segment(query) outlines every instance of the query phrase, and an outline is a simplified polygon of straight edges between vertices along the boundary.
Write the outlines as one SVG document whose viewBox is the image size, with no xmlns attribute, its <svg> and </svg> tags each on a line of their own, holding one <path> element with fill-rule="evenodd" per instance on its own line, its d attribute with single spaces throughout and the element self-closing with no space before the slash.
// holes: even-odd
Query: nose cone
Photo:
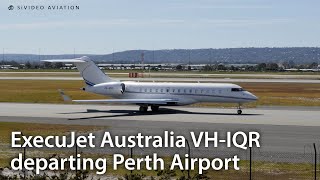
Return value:
<svg viewBox="0 0 320 180">
<path fill-rule="evenodd" d="M 253 101 L 257 101 L 258 99 L 258 97 L 251 93 L 250 94 L 250 95 Z"/>
<path fill-rule="evenodd" d="M 257 101 L 258 99 L 258 97 L 253 94 L 249 92 L 246 93 L 246 94 L 250 100 L 251 99 L 253 101 Z"/>
<path fill-rule="evenodd" d="M 258 99 L 258 97 L 252 94 L 251 94 L 253 99 L 255 100 L 253 101 L 257 101 Z"/>
</svg>

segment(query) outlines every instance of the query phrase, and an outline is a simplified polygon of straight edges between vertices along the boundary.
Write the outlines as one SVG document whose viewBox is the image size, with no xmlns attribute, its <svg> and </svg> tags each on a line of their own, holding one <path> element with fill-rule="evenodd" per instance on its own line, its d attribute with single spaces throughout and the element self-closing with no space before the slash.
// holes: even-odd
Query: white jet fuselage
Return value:
<svg viewBox="0 0 320 180">
<path fill-rule="evenodd" d="M 176 102 L 169 103 L 168 101 L 167 105 L 186 105 L 201 102 L 228 103 L 238 103 L 240 104 L 255 101 L 257 100 L 257 97 L 251 93 L 243 89 L 239 86 L 234 84 L 224 83 L 168 83 L 134 82 L 117 82 L 113 83 L 108 83 L 100 84 L 93 86 L 87 86 L 84 90 L 102 95 L 111 96 L 114 98 L 121 99 L 172 99 Z"/>
<path fill-rule="evenodd" d="M 185 83 L 137 82 L 121 82 L 118 80 L 113 79 L 99 69 L 94 62 L 90 60 L 90 58 L 84 56 L 84 57 L 74 59 L 56 60 L 43 60 L 47 62 L 51 62 L 74 63 L 77 67 L 87 86 L 83 90 L 94 93 L 113 97 L 113 99 L 103 99 L 81 100 L 72 100 L 74 102 L 83 103 L 111 103 L 132 104 L 136 104 L 140 106 L 139 111 L 143 112 L 147 112 L 149 106 L 151 106 L 152 111 L 158 111 L 159 106 L 170 106 L 185 105 L 202 102 L 227 103 L 235 103 L 239 104 L 238 110 L 238 114 L 242 113 L 240 104 L 256 101 L 257 97 L 239 86 L 234 84 L 224 83 Z M 67 101 L 71 99 L 62 92 L 60 92 L 64 100 Z"/>
</svg>

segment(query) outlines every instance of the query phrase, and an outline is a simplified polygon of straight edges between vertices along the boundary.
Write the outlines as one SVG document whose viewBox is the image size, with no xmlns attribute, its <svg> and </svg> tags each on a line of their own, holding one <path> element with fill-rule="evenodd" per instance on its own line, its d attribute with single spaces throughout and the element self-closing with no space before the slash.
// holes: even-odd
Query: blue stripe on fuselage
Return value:
<svg viewBox="0 0 320 180">
<path fill-rule="evenodd" d="M 90 86 L 94 86 L 95 84 L 85 79 L 84 79 L 86 84 Z"/>
</svg>

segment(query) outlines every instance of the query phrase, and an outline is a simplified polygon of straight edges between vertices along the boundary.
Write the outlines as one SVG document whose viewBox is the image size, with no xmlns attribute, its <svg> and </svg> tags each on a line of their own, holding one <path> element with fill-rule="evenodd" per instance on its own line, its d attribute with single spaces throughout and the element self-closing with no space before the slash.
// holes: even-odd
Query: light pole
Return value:
<svg viewBox="0 0 320 180">
<path fill-rule="evenodd" d="M 6 60 L 5 59 L 4 54 L 5 48 L 3 48 L 3 52 L 2 61 Z"/>
</svg>

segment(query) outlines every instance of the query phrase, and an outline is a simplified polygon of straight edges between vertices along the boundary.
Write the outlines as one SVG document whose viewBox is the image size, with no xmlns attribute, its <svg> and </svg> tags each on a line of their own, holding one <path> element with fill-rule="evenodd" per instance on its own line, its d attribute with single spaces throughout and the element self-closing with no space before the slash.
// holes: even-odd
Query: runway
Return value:
<svg viewBox="0 0 320 180">
<path fill-rule="evenodd" d="M 57 118 L 79 120 L 90 119 L 90 124 L 97 122 L 93 120 L 109 119 L 133 121 L 147 121 L 170 122 L 187 122 L 210 123 L 243 124 L 279 125 L 308 126 L 320 126 L 319 116 L 320 114 L 320 108 L 308 109 L 304 109 L 300 110 L 296 108 L 292 109 L 280 109 L 275 108 L 253 109 L 243 109 L 244 113 L 240 116 L 236 114 L 236 109 L 199 108 L 189 107 L 172 107 L 163 109 L 156 113 L 150 112 L 143 114 L 137 112 L 139 106 L 126 106 L 120 105 L 116 106 L 112 105 L 90 105 L 80 104 L 76 105 L 56 104 L 35 104 L 13 103 L 0 103 L 0 107 L 1 111 L 0 116 L 7 116 L 24 117 L 28 120 L 34 117 L 49 118 Z M 103 121 L 99 121 L 98 125 L 103 125 Z M 79 121 L 79 124 L 85 123 L 85 121 Z M 71 123 L 67 121 L 63 123 Z"/>
<path fill-rule="evenodd" d="M 272 83 L 320 83 L 320 79 L 260 79 L 232 78 L 172 78 L 168 77 L 150 78 L 132 78 L 118 77 L 113 79 L 117 79 L 121 81 L 129 81 L 150 82 L 201 82 L 205 83 L 214 82 L 243 82 Z M 80 77 L 66 77 L 62 76 L 50 77 L 43 76 L 43 77 L 39 76 L 27 77 L 13 77 L 7 76 L 5 77 L 0 77 L 0 80 L 84 80 Z"/>
<path fill-rule="evenodd" d="M 108 130 L 116 134 L 129 134 L 133 135 L 141 132 L 155 134 L 160 134 L 165 130 L 172 130 L 176 133 L 185 134 L 191 131 L 218 131 L 222 133 L 229 131 L 258 131 L 261 135 L 262 146 L 261 151 L 270 152 L 275 152 L 298 153 L 303 153 L 306 146 L 314 142 L 318 143 L 320 138 L 320 120 L 319 122 L 320 113 L 319 108 L 269 108 L 245 109 L 243 115 L 236 115 L 236 109 L 199 108 L 187 107 L 175 107 L 164 109 L 157 113 L 150 112 L 145 114 L 137 112 L 137 106 L 120 106 L 98 105 L 73 105 L 51 104 L 34 104 L 12 103 L 0 103 L 0 121 L 7 122 L 26 122 L 52 124 L 67 124 L 108 126 Z"/>
</svg>

